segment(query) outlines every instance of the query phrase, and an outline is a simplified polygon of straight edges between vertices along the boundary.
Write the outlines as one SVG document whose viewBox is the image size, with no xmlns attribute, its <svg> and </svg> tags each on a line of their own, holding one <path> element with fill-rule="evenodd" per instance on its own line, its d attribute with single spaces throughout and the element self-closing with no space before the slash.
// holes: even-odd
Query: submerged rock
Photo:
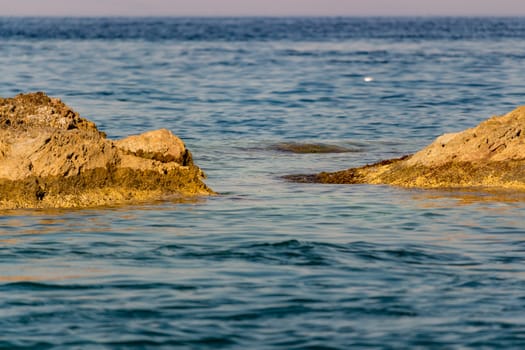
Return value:
<svg viewBox="0 0 525 350">
<path fill-rule="evenodd" d="M 41 93 L 21 94 L 13 98 L 0 99 L 0 209 L 13 208 L 56 208 L 81 207 L 120 204 L 178 195 L 186 196 L 205 195 L 214 193 L 202 181 L 204 174 L 192 161 L 191 153 L 186 149 L 183 142 L 166 129 L 157 130 L 115 141 L 107 139 L 105 134 L 99 131 L 94 123 L 81 117 L 69 107 L 56 98 L 51 98 Z"/>
<path fill-rule="evenodd" d="M 318 143 L 302 143 L 287 142 L 283 143 L 279 143 L 270 147 L 270 149 L 283 152 L 302 154 L 327 153 L 341 153 L 358 152 L 361 150 L 347 148 L 335 145 L 331 145 Z"/>
<path fill-rule="evenodd" d="M 375 164 L 330 173 L 326 172 L 312 175 L 292 175 L 286 177 L 292 181 L 305 182 L 361 184 L 387 184 L 408 187 L 431 188 L 460 188 L 483 187 L 525 190 L 525 107 L 521 107 L 503 116 L 495 116 L 481 123 L 477 127 L 456 133 L 442 135 L 431 144 L 415 154 L 397 159 L 386 160 Z"/>
</svg>

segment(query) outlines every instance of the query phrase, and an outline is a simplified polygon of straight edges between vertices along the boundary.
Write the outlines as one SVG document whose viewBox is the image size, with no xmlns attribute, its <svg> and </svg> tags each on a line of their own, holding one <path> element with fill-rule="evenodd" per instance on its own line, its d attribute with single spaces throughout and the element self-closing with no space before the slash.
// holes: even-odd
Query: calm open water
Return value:
<svg viewBox="0 0 525 350">
<path fill-rule="evenodd" d="M 297 184 L 281 180 L 282 175 L 342 169 L 414 152 L 442 133 L 470 128 L 491 115 L 506 113 L 525 101 L 525 18 L 223 18 L 125 19 L 0 18 L 0 96 L 40 90 L 62 99 L 114 138 L 165 126 L 185 140 L 196 161 L 209 175 L 207 183 L 222 195 L 203 199 L 125 207 L 46 211 L 36 210 L 6 211 L 0 214 L 0 349 L 524 349 L 525 343 L 525 197 L 519 194 L 410 190 L 385 186 Z M 350 153 L 296 154 L 274 150 L 282 142 L 321 143 L 349 148 Z"/>
</svg>

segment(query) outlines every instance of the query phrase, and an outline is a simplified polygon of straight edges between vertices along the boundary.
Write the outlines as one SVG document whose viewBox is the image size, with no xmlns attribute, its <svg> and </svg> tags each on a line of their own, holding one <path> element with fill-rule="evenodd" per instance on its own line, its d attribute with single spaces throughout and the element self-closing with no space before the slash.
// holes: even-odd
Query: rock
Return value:
<svg viewBox="0 0 525 350">
<path fill-rule="evenodd" d="M 183 142 L 166 129 L 157 130 L 115 141 L 107 139 L 105 134 L 99 131 L 94 123 L 81 117 L 69 107 L 56 98 L 51 98 L 41 93 L 21 94 L 13 98 L 0 99 L 0 209 L 21 208 L 62 208 L 110 205 L 157 199 L 172 196 L 210 195 L 214 193 L 202 181 L 203 173 L 192 161 L 191 153 L 186 149 Z"/>
<path fill-rule="evenodd" d="M 387 184 L 407 187 L 430 188 L 470 188 L 475 187 L 525 190 L 525 107 L 521 107 L 503 116 L 495 116 L 481 123 L 477 127 L 456 133 L 442 135 L 431 144 L 415 154 L 397 159 L 386 160 L 378 163 L 331 173 L 325 172 L 312 175 L 293 175 L 285 177 L 291 180 L 301 182 L 364 184 Z"/>
<path fill-rule="evenodd" d="M 173 161 L 181 163 L 185 163 L 189 153 L 185 148 L 184 144 L 179 138 L 175 136 L 168 129 L 162 129 L 148 132 L 138 135 L 130 136 L 124 139 L 113 142 L 117 147 L 128 152 L 130 154 L 144 158 L 157 160 L 164 163 Z"/>
<path fill-rule="evenodd" d="M 347 148 L 335 145 L 330 145 L 319 143 L 302 143 L 286 142 L 284 143 L 279 143 L 270 147 L 270 149 L 282 152 L 301 154 L 333 153 L 339 153 L 358 152 L 361 150 Z"/>
</svg>

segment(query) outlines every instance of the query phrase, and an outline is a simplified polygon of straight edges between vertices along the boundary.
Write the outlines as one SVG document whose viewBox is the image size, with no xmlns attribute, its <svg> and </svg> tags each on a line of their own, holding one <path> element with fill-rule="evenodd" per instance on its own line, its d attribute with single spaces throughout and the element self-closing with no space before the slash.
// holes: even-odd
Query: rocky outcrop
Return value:
<svg viewBox="0 0 525 350">
<path fill-rule="evenodd" d="M 442 135 L 431 144 L 415 154 L 396 159 L 382 161 L 378 163 L 331 173 L 325 172 L 313 175 L 293 175 L 286 177 L 292 181 L 307 182 L 361 184 L 387 184 L 408 187 L 433 188 L 458 188 L 479 187 L 502 188 L 520 190 L 525 190 L 525 107 L 521 107 L 503 116 L 495 116 L 481 123 L 477 127 L 456 133 Z"/>
<path fill-rule="evenodd" d="M 94 123 L 81 117 L 69 107 L 56 98 L 51 98 L 43 93 L 19 94 L 13 98 L 0 99 L 0 209 L 13 208 L 59 208 L 109 205 L 157 199 L 169 196 L 207 195 L 214 193 L 202 182 L 203 172 L 193 163 L 191 155 L 181 140 L 166 129 L 157 130 L 115 141 L 106 138 L 105 134 L 99 131 Z"/>
</svg>

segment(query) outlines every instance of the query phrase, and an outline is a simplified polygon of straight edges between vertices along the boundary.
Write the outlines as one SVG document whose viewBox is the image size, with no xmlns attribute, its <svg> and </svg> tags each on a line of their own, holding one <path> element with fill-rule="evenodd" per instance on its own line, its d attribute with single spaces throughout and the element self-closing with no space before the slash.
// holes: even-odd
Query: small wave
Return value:
<svg viewBox="0 0 525 350">
<path fill-rule="evenodd" d="M 330 266 L 334 267 L 354 261 L 364 260 L 370 262 L 401 263 L 418 265 L 475 266 L 480 264 L 468 256 L 455 252 L 443 251 L 437 247 L 411 245 L 407 246 L 397 246 L 367 243 L 358 241 L 345 244 L 332 244 L 324 242 L 301 241 L 292 239 L 278 242 L 259 242 L 244 244 L 227 248 L 206 247 L 206 249 L 188 246 L 165 246 L 155 249 L 156 254 L 169 257 L 175 256 L 190 259 L 203 259 L 216 261 L 240 260 L 249 262 L 279 265 L 314 266 Z"/>
<path fill-rule="evenodd" d="M 319 266 L 331 266 L 334 262 L 332 257 L 332 250 L 338 248 L 325 243 L 313 242 L 304 242 L 296 240 L 288 240 L 280 242 L 261 242 L 240 245 L 226 249 L 214 249 L 210 247 L 203 249 L 192 247 L 184 247 L 176 246 L 171 248 L 167 245 L 156 250 L 157 254 L 168 256 L 176 255 L 183 258 L 196 259 L 207 259 L 215 261 L 241 260 L 250 262 L 280 265 Z"/>
<path fill-rule="evenodd" d="M 0 340 L 0 349 L 19 350 L 36 349 L 40 349 L 44 350 L 53 348 L 54 344 L 46 342 L 38 341 L 33 341 L 35 342 L 30 341 L 18 342 L 4 341 Z"/>
<path fill-rule="evenodd" d="M 160 290 L 164 289 L 168 290 L 187 291 L 192 291 L 197 289 L 197 287 L 193 285 L 186 284 L 168 283 L 162 283 L 158 282 L 154 283 L 150 282 L 143 282 L 131 280 L 129 281 L 116 281 L 106 285 L 107 288 L 114 288 L 120 290 Z"/>
<path fill-rule="evenodd" d="M 33 290 L 37 291 L 50 290 L 79 290 L 96 289 L 101 288 L 95 285 L 89 285 L 67 284 L 63 284 L 49 283 L 34 281 L 26 281 L 20 281 L 7 283 L 0 286 L 0 290 L 20 290 L 18 291 L 27 290 Z"/>
<path fill-rule="evenodd" d="M 423 265 L 463 266 L 475 266 L 480 264 L 468 256 L 462 254 L 450 252 L 445 252 L 437 247 L 431 247 L 409 246 L 395 247 L 379 245 L 368 246 L 364 248 L 353 244 L 349 244 L 348 250 L 366 260 L 380 262 L 378 261 Z"/>
</svg>

